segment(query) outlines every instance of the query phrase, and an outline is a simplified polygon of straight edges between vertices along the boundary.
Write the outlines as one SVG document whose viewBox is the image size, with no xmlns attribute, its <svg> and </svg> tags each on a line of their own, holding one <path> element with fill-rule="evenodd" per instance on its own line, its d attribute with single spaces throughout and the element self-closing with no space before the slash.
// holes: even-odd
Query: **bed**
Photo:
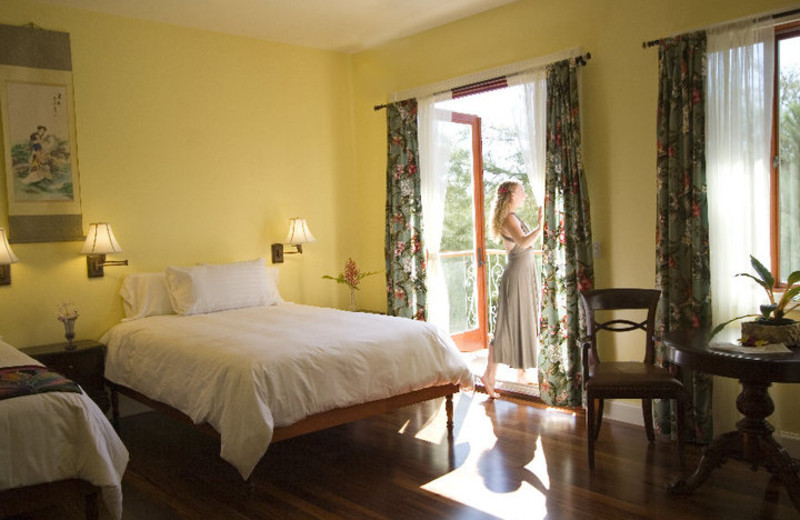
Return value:
<svg viewBox="0 0 800 520">
<path fill-rule="evenodd" d="M 44 369 L 40 363 L 12 346 L 0 340 L 0 366 L 4 399 L 0 399 L 0 516 L 5 516 L 48 505 L 62 496 L 85 496 L 87 518 L 96 518 L 99 512 L 97 500 L 98 494 L 113 518 L 118 519 L 122 517 L 122 499 L 121 482 L 128 460 L 128 452 L 106 418 L 94 402 L 74 383 Z M 13 385 L 22 379 L 29 388 L 36 388 L 36 392 L 25 395 L 14 395 Z"/>
<path fill-rule="evenodd" d="M 114 420 L 118 417 L 118 392 L 217 434 L 220 439 L 220 455 L 247 480 L 270 443 L 433 398 L 445 397 L 449 426 L 452 432 L 452 395 L 472 383 L 471 372 L 450 338 L 430 324 L 396 317 L 346 311 L 284 302 L 277 290 L 277 268 L 266 268 L 263 260 L 185 268 L 167 268 L 166 272 L 126 276 L 121 291 L 127 317 L 99 339 L 108 349 L 105 375 L 111 389 Z"/>
</svg>

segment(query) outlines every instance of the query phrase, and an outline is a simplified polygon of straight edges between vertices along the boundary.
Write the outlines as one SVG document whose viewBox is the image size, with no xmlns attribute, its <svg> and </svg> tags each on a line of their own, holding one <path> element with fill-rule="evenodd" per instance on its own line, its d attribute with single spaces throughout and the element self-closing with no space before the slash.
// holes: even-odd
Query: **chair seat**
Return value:
<svg viewBox="0 0 800 520">
<path fill-rule="evenodd" d="M 682 392 L 683 384 L 672 375 L 668 370 L 658 366 L 646 364 L 639 362 L 602 362 L 590 368 L 590 378 L 586 384 L 586 389 L 594 393 L 600 392 L 621 393 L 628 387 L 640 394 L 644 391 L 662 392 L 667 391 Z"/>
</svg>

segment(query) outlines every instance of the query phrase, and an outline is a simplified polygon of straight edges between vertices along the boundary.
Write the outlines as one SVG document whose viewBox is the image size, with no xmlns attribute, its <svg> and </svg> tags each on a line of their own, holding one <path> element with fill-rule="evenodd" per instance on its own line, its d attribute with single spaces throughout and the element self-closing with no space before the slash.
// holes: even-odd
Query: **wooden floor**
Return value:
<svg viewBox="0 0 800 520">
<path fill-rule="evenodd" d="M 456 397 L 456 433 L 452 444 L 446 439 L 442 399 L 272 445 L 247 485 L 235 470 L 218 457 L 218 441 L 156 412 L 123 418 L 120 434 L 132 455 L 123 487 L 126 520 L 217 519 L 437 519 L 460 520 L 492 518 L 557 519 L 707 519 L 800 518 L 781 488 L 777 504 L 763 501 L 769 475 L 764 471 L 753 472 L 734 460 L 717 470 L 693 496 L 669 496 L 664 487 L 676 474 L 677 454 L 665 439 L 648 446 L 642 428 L 621 423 L 605 422 L 597 446 L 596 469 L 591 473 L 587 466 L 583 416 L 504 400 L 490 401 L 482 394 L 462 393 Z M 79 510 L 41 511 L 18 519 L 81 518 Z M 690 465 L 696 464 L 701 449 L 691 446 L 688 455 Z"/>
</svg>

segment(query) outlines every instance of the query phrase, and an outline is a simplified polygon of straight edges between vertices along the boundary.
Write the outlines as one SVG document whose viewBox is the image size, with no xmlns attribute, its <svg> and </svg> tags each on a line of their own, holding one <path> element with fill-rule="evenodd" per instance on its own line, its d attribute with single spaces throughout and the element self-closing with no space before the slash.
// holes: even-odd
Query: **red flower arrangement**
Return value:
<svg viewBox="0 0 800 520">
<path fill-rule="evenodd" d="M 371 275 L 376 274 L 381 271 L 365 272 L 361 272 L 356 263 L 352 258 L 349 258 L 345 264 L 343 272 L 338 275 L 338 277 L 333 277 L 329 275 L 324 275 L 323 278 L 334 280 L 338 283 L 342 283 L 348 286 L 350 290 L 350 309 L 355 311 L 355 291 L 359 289 L 360 281 L 364 278 Z"/>
</svg>

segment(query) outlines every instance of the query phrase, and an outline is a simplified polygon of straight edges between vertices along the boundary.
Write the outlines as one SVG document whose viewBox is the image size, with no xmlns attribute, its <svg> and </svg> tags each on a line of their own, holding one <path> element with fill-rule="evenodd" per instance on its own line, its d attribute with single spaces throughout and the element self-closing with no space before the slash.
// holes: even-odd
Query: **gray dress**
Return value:
<svg viewBox="0 0 800 520">
<path fill-rule="evenodd" d="M 516 243 L 508 253 L 506 266 L 500 280 L 497 313 L 493 343 L 493 361 L 521 369 L 537 367 L 539 297 L 538 284 L 534 252 L 532 248 L 522 248 Z M 526 234 L 530 232 L 529 227 L 513 212 L 512 215 L 520 221 L 522 231 Z M 504 236 L 508 241 L 512 239 Z"/>
</svg>

